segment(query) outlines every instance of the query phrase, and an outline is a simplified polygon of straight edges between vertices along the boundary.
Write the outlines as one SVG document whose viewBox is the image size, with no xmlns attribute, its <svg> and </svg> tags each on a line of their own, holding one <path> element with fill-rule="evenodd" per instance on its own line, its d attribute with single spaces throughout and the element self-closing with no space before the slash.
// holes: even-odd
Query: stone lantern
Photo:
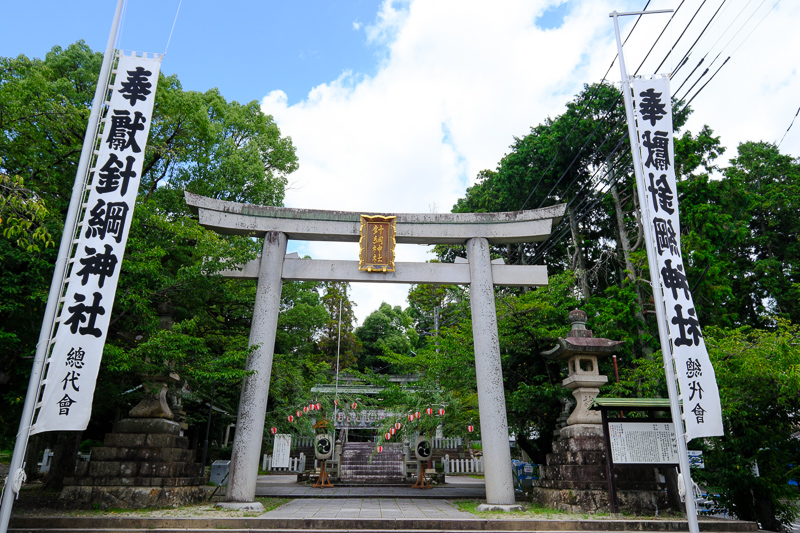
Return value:
<svg viewBox="0 0 800 533">
<path fill-rule="evenodd" d="M 544 506 L 574 512 L 597 512 L 610 510 L 607 487 L 605 456 L 605 444 L 601 416 L 598 411 L 589 410 L 602 385 L 608 382 L 607 376 L 599 374 L 598 360 L 613 354 L 625 342 L 593 337 L 592 331 L 586 328 L 587 313 L 577 308 L 569 313 L 571 329 L 565 338 L 559 338 L 555 348 L 542 353 L 549 359 L 567 361 L 569 375 L 561 382 L 564 387 L 571 390 L 577 405 L 566 421 L 566 425 L 556 432 L 552 453 L 547 455 L 545 465 L 539 465 L 539 479 L 532 482 L 532 500 Z M 626 469 L 617 473 L 617 494 L 620 507 L 626 511 L 637 513 L 651 513 L 667 505 L 664 486 L 657 483 L 652 467 Z"/>
<path fill-rule="evenodd" d="M 599 387 L 607 383 L 608 377 L 599 373 L 598 359 L 611 355 L 625 342 L 593 337 L 592 330 L 586 328 L 587 314 L 578 308 L 569 313 L 568 317 L 572 328 L 565 338 L 558 338 L 558 344 L 552 349 L 542 354 L 550 359 L 567 361 L 568 367 L 568 376 L 561 382 L 564 387 L 571 390 L 577 405 L 566 422 L 568 427 L 579 424 L 601 424 L 600 411 L 589 411 L 593 401 L 599 393 Z"/>
</svg>

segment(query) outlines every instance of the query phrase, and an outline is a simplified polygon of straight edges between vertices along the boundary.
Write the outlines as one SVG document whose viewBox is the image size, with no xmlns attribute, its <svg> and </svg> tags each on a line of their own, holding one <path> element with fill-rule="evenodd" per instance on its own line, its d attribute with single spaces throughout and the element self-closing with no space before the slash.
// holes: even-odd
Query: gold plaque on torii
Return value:
<svg viewBox="0 0 800 533">
<path fill-rule="evenodd" d="M 396 216 L 373 216 L 361 215 L 359 266 L 359 271 L 376 272 L 395 272 L 395 232 Z"/>
</svg>

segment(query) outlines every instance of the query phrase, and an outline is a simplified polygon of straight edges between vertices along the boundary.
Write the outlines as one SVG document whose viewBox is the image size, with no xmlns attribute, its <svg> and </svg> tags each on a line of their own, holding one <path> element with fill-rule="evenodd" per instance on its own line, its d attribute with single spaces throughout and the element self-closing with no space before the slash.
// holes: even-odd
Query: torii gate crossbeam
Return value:
<svg viewBox="0 0 800 533">
<path fill-rule="evenodd" d="M 487 503 L 494 505 L 513 505 L 515 500 L 510 463 L 510 453 L 493 285 L 542 286 L 547 284 L 546 268 L 542 266 L 504 265 L 490 260 L 490 245 L 535 242 L 545 240 L 566 211 L 564 205 L 535 210 L 501 213 L 455 214 L 396 214 L 396 242 L 420 244 L 460 244 L 466 246 L 468 259 L 453 264 L 397 263 L 394 272 L 360 272 L 356 261 L 301 260 L 294 254 L 286 257 L 287 239 L 351 242 L 359 241 L 361 214 L 353 212 L 308 210 L 251 205 L 217 200 L 185 192 L 187 205 L 199 215 L 200 224 L 219 233 L 259 236 L 264 239 L 262 256 L 239 270 L 224 272 L 225 276 L 259 280 L 249 342 L 257 347 L 247 359 L 246 369 L 254 372 L 243 381 L 228 483 L 227 501 L 244 503 L 254 501 L 259 456 L 261 447 L 283 279 L 330 281 L 450 284 L 469 284 L 481 430 L 484 456 Z"/>
</svg>

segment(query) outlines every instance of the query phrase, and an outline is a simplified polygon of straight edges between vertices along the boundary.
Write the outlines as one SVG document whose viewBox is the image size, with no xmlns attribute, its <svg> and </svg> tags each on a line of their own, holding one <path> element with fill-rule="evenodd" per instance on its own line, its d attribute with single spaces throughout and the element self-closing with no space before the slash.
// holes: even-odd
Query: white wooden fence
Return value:
<svg viewBox="0 0 800 533">
<path fill-rule="evenodd" d="M 464 459 L 450 459 L 449 454 L 444 456 L 441 460 L 444 467 L 444 472 L 449 474 L 458 473 L 484 473 L 484 464 L 482 458 Z"/>
<path fill-rule="evenodd" d="M 302 453 L 297 457 L 291 457 L 289 461 L 289 468 L 272 468 L 272 455 L 263 454 L 262 465 L 262 470 L 266 471 L 283 472 L 302 472 L 305 470 L 306 462 L 306 456 Z"/>
<path fill-rule="evenodd" d="M 454 449 L 462 445 L 463 441 L 462 437 L 456 437 L 454 438 L 436 438 L 432 439 L 432 445 L 434 449 Z"/>
<path fill-rule="evenodd" d="M 463 437 L 454 437 L 452 438 L 436 438 L 432 439 L 432 444 L 434 449 L 455 449 L 463 445 Z M 291 449 L 295 449 L 299 447 L 313 447 L 314 443 L 314 437 L 302 436 L 295 436 L 292 436 L 290 447 Z M 269 436 L 264 439 L 264 442 L 267 447 L 271 447 L 274 440 L 274 436 Z M 476 443 L 480 444 L 480 441 L 469 441 L 472 443 Z"/>
<path fill-rule="evenodd" d="M 294 436 L 293 434 L 291 441 L 290 448 L 295 449 L 298 447 L 313 447 L 314 443 L 314 437 L 300 436 Z M 272 447 L 274 440 L 274 436 L 269 436 L 264 439 L 265 445 L 270 448 Z"/>
</svg>

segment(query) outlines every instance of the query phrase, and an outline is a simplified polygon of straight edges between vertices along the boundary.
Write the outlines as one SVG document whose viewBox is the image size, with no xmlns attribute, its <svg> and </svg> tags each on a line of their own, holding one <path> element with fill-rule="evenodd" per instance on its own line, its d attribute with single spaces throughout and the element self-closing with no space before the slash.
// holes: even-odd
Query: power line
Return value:
<svg viewBox="0 0 800 533">
<path fill-rule="evenodd" d="M 799 107 L 797 112 L 793 118 L 789 126 L 778 144 L 777 143 L 777 148 L 779 148 L 789 131 L 793 125 L 796 119 L 800 113 L 800 109 Z"/>
<path fill-rule="evenodd" d="M 634 75 L 638 74 L 639 70 L 640 70 L 660 39 L 663 35 L 668 27 L 683 5 L 686 0 L 682 0 L 678 7 L 675 10 L 657 38 L 656 39 L 653 44 L 636 70 Z"/>
<path fill-rule="evenodd" d="M 606 185 L 610 185 L 604 182 L 604 178 L 607 177 L 612 168 L 609 168 L 608 172 L 602 176 L 595 182 L 594 178 L 597 174 L 597 170 L 591 178 L 585 182 L 581 189 L 568 203 L 568 207 L 575 205 L 576 209 L 587 209 L 587 211 L 581 212 L 578 217 L 578 221 L 580 221 L 590 214 L 601 200 L 602 196 L 607 193 Z M 559 233 L 557 228 L 546 241 L 539 244 L 536 250 L 533 254 L 532 262 L 538 261 L 542 255 L 548 252 L 561 241 L 569 228 L 563 230 Z M 706 82 L 693 94 L 689 100 L 678 112 L 679 115 L 684 112 L 691 103 L 715 77 L 726 63 L 731 59 L 729 55 L 723 63 Z M 685 53 L 679 68 L 687 62 L 689 54 L 698 42 L 703 33 L 710 25 L 714 21 L 714 17 L 719 13 L 725 4 L 725 0 L 721 4 L 700 34 L 686 53 Z M 552 166 L 558 154 L 566 143 L 563 141 L 556 154 L 551 161 L 546 171 L 540 177 L 536 185 L 531 191 L 523 205 L 526 205 L 541 183 L 543 179 Z M 658 70 L 674 50 L 675 46 L 686 32 L 695 19 L 703 5 L 701 4 L 700 8 L 696 11 L 684 29 L 679 37 L 659 65 Z M 588 144 L 588 140 L 581 148 L 576 156 L 570 164 L 567 169 L 559 178 L 556 184 L 545 197 L 545 201 L 552 193 L 566 174 L 572 167 Z M 701 80 L 708 74 L 710 68 L 719 56 L 719 53 L 709 66 L 691 86 L 679 101 L 688 97 Z M 611 138 L 618 132 L 617 123 L 611 129 L 601 144 L 592 153 L 591 157 L 598 153 L 606 143 Z M 612 106 L 606 113 L 595 129 L 590 135 L 589 140 L 593 138 L 599 128 L 607 119 L 611 115 L 610 111 L 617 103 L 619 99 L 617 99 Z M 754 12 L 737 31 L 723 48 L 723 51 L 743 29 L 752 18 L 754 14 Z M 586 103 L 584 110 L 581 114 L 581 119 L 585 115 L 586 111 L 596 95 L 599 87 L 598 85 L 590 98 Z M 679 92 L 703 62 L 703 58 L 687 77 L 676 92 Z M 613 169 L 617 169 L 628 162 L 629 157 L 619 158 L 613 166 Z M 638 68 L 637 73 L 642 67 L 654 48 L 656 43 L 649 50 L 647 55 Z M 578 177 L 576 176 L 567 186 L 565 192 L 577 183 Z M 594 191 L 600 195 L 599 199 L 597 194 L 591 195 L 586 189 L 599 187 L 601 189 Z M 662 36 L 668 26 L 674 18 L 674 13 L 659 36 L 656 41 Z M 723 34 L 727 32 L 733 25 L 735 21 L 741 14 L 743 9 L 732 22 L 728 26 Z M 570 134 L 574 131 L 577 123 L 571 127 Z M 622 140 L 627 139 L 627 132 L 623 135 Z M 719 41 L 721 36 L 712 46 L 712 49 Z M 595 198 L 593 202 L 588 202 L 591 197 Z M 778 0 L 773 6 L 771 10 L 775 7 L 780 0 Z M 756 29 L 754 28 L 742 42 Z M 678 7 L 679 10 L 683 4 L 683 0 Z M 616 146 L 612 153 L 615 153 L 618 148 Z M 764 19 L 766 15 L 759 21 L 759 25 Z M 617 58 L 615 55 L 615 59 L 612 63 L 612 67 Z M 608 71 L 602 80 L 605 81 Z M 615 184 L 619 178 L 614 179 Z M 708 55 L 707 51 L 704 58 Z M 800 108 L 797 113 L 800 114 Z M 741 46 L 741 42 L 737 49 Z"/>
<path fill-rule="evenodd" d="M 523 210 L 543 179 L 554 163 L 558 155 L 577 125 L 579 124 L 597 93 L 613 67 L 618 57 L 617 53 L 609 66 L 601 81 L 596 87 L 589 99 L 586 103 L 583 111 L 578 119 L 573 125 L 568 134 L 562 142 L 550 162 L 546 170 L 541 175 L 539 179 L 519 209 Z M 622 44 L 626 43 L 633 33 L 641 19 L 642 15 L 639 15 L 636 21 Z M 648 0 L 645 5 L 643 10 L 646 10 L 652 0 Z M 681 4 L 686 0 L 682 0 Z"/>
<path fill-rule="evenodd" d="M 655 72 L 658 72 L 669 57 L 675 47 L 680 41 L 700 11 L 707 0 L 703 0 L 702 4 L 700 6 L 696 11 L 678 38 L 667 53 L 664 58 L 655 70 Z"/>
</svg>

